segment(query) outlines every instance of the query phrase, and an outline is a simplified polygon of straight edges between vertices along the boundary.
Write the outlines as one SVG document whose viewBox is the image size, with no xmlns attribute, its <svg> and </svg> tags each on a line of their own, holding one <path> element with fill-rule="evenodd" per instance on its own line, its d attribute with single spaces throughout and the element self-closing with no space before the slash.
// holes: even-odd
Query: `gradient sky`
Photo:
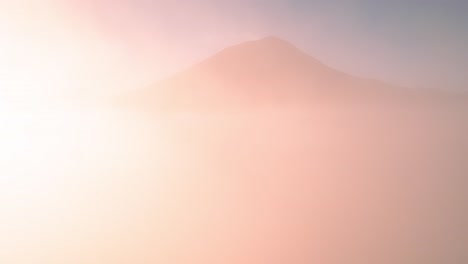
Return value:
<svg viewBox="0 0 468 264">
<path fill-rule="evenodd" d="M 127 39 L 129 45 L 134 45 L 148 37 L 165 46 L 170 46 L 163 53 L 171 55 L 175 64 L 188 64 L 192 61 L 205 57 L 229 44 L 267 35 L 278 35 L 296 44 L 314 56 L 335 67 L 352 73 L 415 86 L 440 86 L 454 88 L 468 87 L 465 75 L 468 64 L 468 53 L 465 49 L 468 45 L 468 2 L 463 0 L 334 0 L 297 0 L 283 1 L 279 0 L 223 1 L 206 0 L 198 1 L 170 1 L 128 0 L 110 1 L 101 0 L 103 5 L 93 4 L 100 22 L 125 40 L 125 34 L 134 35 L 136 31 L 140 31 L 140 39 Z"/>
<path fill-rule="evenodd" d="M 83 86 L 108 88 L 137 87 L 165 77 L 213 54 L 226 46 L 268 35 L 276 35 L 293 43 L 326 64 L 349 73 L 415 87 L 433 87 L 468 90 L 468 80 L 465 76 L 468 68 L 468 1 L 458 0 L 285 0 L 183 0 L 179 1 L 123 0 L 28 0 L 22 1 L 0 0 L 0 20 L 4 20 L 0 30 L 8 29 L 10 33 L 2 36 L 0 46 L 5 54 L 12 54 L 4 47 L 15 47 L 20 54 L 17 43 L 24 43 L 25 27 L 33 37 L 26 41 L 35 47 L 41 46 L 34 58 L 56 65 L 50 69 L 49 75 L 56 74 L 56 68 L 69 69 L 62 79 L 82 80 Z M 22 29 L 12 35 L 10 25 Z M 19 62 L 17 68 L 25 68 Z M 29 71 L 34 72 L 36 68 L 32 67 Z M 63 62 L 70 67 L 63 67 Z"/>
</svg>

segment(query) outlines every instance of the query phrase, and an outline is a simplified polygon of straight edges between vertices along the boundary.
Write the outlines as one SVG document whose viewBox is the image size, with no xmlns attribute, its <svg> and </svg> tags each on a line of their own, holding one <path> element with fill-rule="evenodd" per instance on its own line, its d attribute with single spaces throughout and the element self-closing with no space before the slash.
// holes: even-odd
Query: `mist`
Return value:
<svg viewBox="0 0 468 264">
<path fill-rule="evenodd" d="M 298 2 L 295 6 L 276 0 L 266 7 L 260 2 L 218 3 L 204 1 L 182 4 L 148 1 L 49 1 L 24 3 L 1 1 L 0 57 L 0 264 L 34 264 L 221 263 L 318 263 L 329 264 L 354 263 L 464 263 L 468 258 L 467 196 L 468 154 L 468 101 L 461 71 L 464 37 L 450 19 L 440 20 L 442 13 L 431 13 L 440 42 L 433 46 L 427 28 L 413 37 L 394 40 L 395 34 L 381 19 L 373 32 L 361 22 L 364 0 L 342 5 L 317 3 L 313 12 Z M 426 42 L 429 57 L 413 47 Z M 413 5 L 408 14 L 421 13 Z"/>
<path fill-rule="evenodd" d="M 466 111 L 448 106 L 424 108 L 350 104 L 346 105 L 324 104 L 310 107 L 296 106 L 247 109 L 223 113 L 184 113 L 149 116 L 140 112 L 104 107 L 79 106 L 54 108 L 20 119 L 9 109 L 8 118 L 16 120 L 10 127 L 17 140 L 4 133 L 2 142 L 10 144 L 9 151 L 18 151 L 16 161 L 7 165 L 2 157 L 2 262 L 7 263 L 184 263 L 282 263 L 286 262 L 357 263 L 368 260 L 379 263 L 457 263 L 465 258 L 466 180 Z"/>
</svg>

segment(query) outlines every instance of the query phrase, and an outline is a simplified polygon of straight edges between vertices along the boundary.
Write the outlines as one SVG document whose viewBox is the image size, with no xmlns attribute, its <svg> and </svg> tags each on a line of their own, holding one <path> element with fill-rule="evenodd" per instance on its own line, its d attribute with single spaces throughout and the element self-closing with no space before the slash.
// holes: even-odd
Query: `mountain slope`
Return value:
<svg viewBox="0 0 468 264">
<path fill-rule="evenodd" d="M 355 77 L 331 68 L 320 62 L 289 43 L 276 37 L 267 37 L 259 40 L 247 42 L 227 48 L 212 57 L 152 86 L 129 95 L 124 100 L 126 104 L 145 109 L 156 110 L 173 110 L 226 109 L 232 107 L 279 105 L 290 104 L 307 104 L 332 100 L 365 99 L 377 99 L 404 98 L 411 95 L 410 91 L 396 86 L 392 86 L 378 81 Z"/>
</svg>

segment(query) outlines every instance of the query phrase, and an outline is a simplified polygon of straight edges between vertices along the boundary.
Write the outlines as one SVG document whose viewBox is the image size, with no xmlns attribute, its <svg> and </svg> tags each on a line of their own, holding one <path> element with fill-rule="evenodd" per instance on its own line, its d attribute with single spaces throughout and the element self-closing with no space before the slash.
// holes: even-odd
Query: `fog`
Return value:
<svg viewBox="0 0 468 264">
<path fill-rule="evenodd" d="M 467 35 L 463 0 L 444 3 L 433 1 L 268 1 L 234 1 L 62 0 L 0 0 L 0 264 L 192 264 L 359 263 L 457 264 L 468 263 L 468 210 L 467 206 L 468 144 L 468 99 L 466 95 Z M 120 107 L 101 102 L 120 94 L 131 99 L 133 106 Z M 461 96 L 432 92 L 431 87 L 459 91 Z M 411 90 L 353 75 L 411 86 Z M 255 41 L 268 35 L 280 36 L 295 44 L 272 37 Z M 224 47 L 249 40 L 235 47 Z"/>
<path fill-rule="evenodd" d="M 2 135 L 2 145 L 9 144 L 1 165 L 1 263 L 101 263 L 362 263 L 460 263 L 466 260 L 466 185 L 467 165 L 466 110 L 463 105 L 400 106 L 379 104 L 339 104 L 325 103 L 312 106 L 285 106 L 239 109 L 227 112 L 198 113 L 194 112 L 153 115 L 122 109 L 71 104 L 38 108 L 26 113 L 14 108 L 4 112 L 3 121 L 13 120 Z"/>
</svg>

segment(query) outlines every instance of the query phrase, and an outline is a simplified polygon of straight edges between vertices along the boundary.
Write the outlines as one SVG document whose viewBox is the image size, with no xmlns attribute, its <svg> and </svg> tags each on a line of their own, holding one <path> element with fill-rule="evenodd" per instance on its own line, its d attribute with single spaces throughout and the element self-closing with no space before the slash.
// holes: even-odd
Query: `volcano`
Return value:
<svg viewBox="0 0 468 264">
<path fill-rule="evenodd" d="M 209 110 L 223 110 L 242 107 L 257 107 L 295 105 L 310 105 L 327 102 L 367 102 L 379 103 L 409 98 L 420 97 L 421 93 L 406 88 L 376 80 L 353 76 L 330 67 L 306 53 L 292 44 L 277 37 L 270 36 L 258 40 L 246 42 L 226 48 L 213 56 L 149 87 L 144 88 L 126 95 L 123 100 L 126 106 L 152 111 L 165 110 L 182 110 L 186 111 Z M 437 93 L 438 101 L 442 96 Z"/>
</svg>

